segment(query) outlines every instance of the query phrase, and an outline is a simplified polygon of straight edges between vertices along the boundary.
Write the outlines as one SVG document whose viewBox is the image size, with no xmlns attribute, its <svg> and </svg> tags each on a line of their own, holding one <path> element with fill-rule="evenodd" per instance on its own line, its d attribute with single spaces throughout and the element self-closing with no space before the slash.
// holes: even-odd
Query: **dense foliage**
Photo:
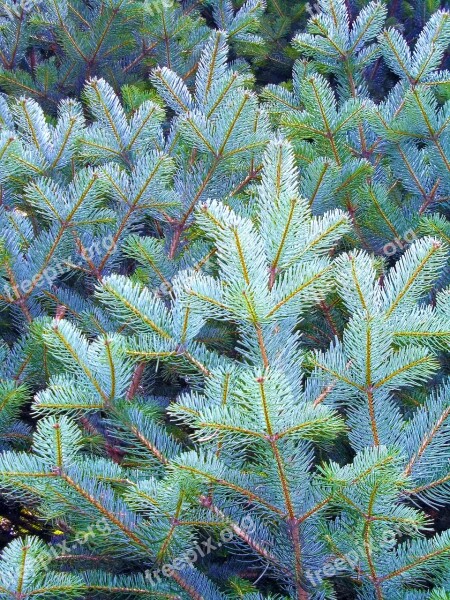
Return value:
<svg viewBox="0 0 450 600">
<path fill-rule="evenodd" d="M 450 326 L 450 71 L 446 70 L 450 14 L 434 0 L 403 2 L 324 0 L 313 6 L 287 0 L 185 0 L 3 0 L 0 4 L 0 482 L 4 550 L 0 556 L 0 600 L 130 598 L 273 600 L 277 599 L 442 600 L 450 598 Z"/>
</svg>

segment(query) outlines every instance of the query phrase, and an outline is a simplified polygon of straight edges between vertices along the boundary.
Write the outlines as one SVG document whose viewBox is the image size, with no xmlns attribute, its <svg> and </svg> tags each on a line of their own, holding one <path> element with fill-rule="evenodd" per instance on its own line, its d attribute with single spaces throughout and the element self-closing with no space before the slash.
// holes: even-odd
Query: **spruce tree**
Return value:
<svg viewBox="0 0 450 600">
<path fill-rule="evenodd" d="M 63 1 L 17 3 L 2 2 L 0 96 L 0 489 L 4 522 L 21 512 L 0 555 L 0 597 L 5 600 L 123 598 L 278 600 L 282 599 L 443 600 L 450 594 L 449 465 L 450 416 L 449 371 L 450 318 L 448 197 L 450 154 L 447 127 L 449 73 L 444 69 L 450 36 L 450 14 L 429 2 L 413 19 L 407 5 L 320 0 L 284 57 L 296 56 L 290 81 L 266 83 L 260 67 L 273 61 L 284 37 L 307 12 L 303 3 L 213 0 L 205 2 Z M 404 36 L 396 19 L 405 19 Z"/>
</svg>

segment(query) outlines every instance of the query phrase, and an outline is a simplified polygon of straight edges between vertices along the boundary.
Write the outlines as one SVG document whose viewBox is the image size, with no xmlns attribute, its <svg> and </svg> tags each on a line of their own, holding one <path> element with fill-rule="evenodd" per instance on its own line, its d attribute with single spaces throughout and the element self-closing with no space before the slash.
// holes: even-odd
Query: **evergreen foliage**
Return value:
<svg viewBox="0 0 450 600">
<path fill-rule="evenodd" d="M 33 530 L 13 529 L 0 557 L 1 600 L 124 598 L 219 600 L 341 599 L 376 600 L 445 600 L 450 595 L 450 447 L 449 320 L 450 72 L 444 68 L 450 37 L 450 14 L 430 1 L 413 13 L 414 4 L 320 0 L 317 6 L 270 0 L 145 1 L 114 0 L 4 2 L 0 5 L 0 256 L 0 491 L 5 510 L 22 509 L 38 524 Z M 285 74 L 294 56 L 291 79 L 269 83 L 260 70 L 281 63 Z"/>
</svg>

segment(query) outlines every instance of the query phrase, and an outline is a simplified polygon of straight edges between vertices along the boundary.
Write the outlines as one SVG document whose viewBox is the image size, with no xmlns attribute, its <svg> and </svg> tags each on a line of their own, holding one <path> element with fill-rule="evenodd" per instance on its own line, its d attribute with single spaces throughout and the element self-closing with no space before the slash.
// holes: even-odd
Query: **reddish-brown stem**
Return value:
<svg viewBox="0 0 450 600">
<path fill-rule="evenodd" d="M 141 362 L 136 366 L 130 386 L 126 395 L 126 400 L 131 401 L 134 397 L 139 389 L 146 365 L 145 362 Z"/>
<path fill-rule="evenodd" d="M 331 312 L 329 307 L 325 301 L 321 301 L 320 305 L 325 315 L 327 321 L 331 329 L 333 334 L 338 338 L 340 337 L 332 316 Z"/>
</svg>

